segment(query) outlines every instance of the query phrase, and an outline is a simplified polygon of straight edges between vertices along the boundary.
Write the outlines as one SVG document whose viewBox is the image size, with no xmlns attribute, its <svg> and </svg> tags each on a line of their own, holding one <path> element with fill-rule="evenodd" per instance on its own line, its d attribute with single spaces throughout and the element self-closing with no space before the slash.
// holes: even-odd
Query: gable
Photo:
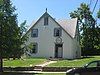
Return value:
<svg viewBox="0 0 100 75">
<path fill-rule="evenodd" d="M 66 33 L 67 34 L 72 38 L 76 37 L 75 36 L 77 23 L 77 18 L 72 19 L 68 20 L 63 20 L 57 21 L 53 18 L 46 12 L 34 23 L 33 21 L 31 27 L 29 28 L 25 34 L 26 35 L 36 24 L 37 26 L 37 24 L 40 20 L 46 16 L 50 17 L 56 24 L 62 28 L 62 31 L 63 29 Z"/>
</svg>

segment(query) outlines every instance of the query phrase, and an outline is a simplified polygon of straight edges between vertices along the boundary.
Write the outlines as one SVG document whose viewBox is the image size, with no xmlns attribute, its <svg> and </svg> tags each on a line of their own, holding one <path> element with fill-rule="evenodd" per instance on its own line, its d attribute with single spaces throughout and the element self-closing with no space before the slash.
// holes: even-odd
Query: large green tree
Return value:
<svg viewBox="0 0 100 75">
<path fill-rule="evenodd" d="M 78 20 L 78 24 L 80 32 L 80 43 L 82 48 L 83 54 L 87 55 L 88 54 L 94 53 L 93 50 L 94 52 L 97 38 L 99 35 L 97 35 L 98 31 L 97 32 L 98 28 L 97 30 L 95 23 L 96 25 L 96 22 L 92 15 L 92 14 L 88 5 L 84 3 L 81 3 L 80 7 L 76 10 L 75 11 L 70 13 L 70 17 L 72 18 L 76 18 L 77 16 Z"/>
<path fill-rule="evenodd" d="M 17 14 L 15 14 L 15 8 L 16 7 L 12 6 L 12 4 L 10 0 L 0 0 L 0 71 L 3 71 L 2 67 L 3 63 L 2 62 L 2 58 L 8 58 L 13 57 L 14 58 L 18 57 L 18 59 L 21 55 L 22 53 L 23 55 L 23 50 L 21 48 L 21 44 L 22 44 L 24 40 L 23 41 L 22 36 L 20 31 L 20 27 L 18 27 L 17 18 Z"/>
</svg>

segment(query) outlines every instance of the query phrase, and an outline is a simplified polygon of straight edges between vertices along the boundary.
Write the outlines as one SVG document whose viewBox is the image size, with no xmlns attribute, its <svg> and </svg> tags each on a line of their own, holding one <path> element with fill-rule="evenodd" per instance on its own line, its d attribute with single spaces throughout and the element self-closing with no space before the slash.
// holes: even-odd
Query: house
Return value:
<svg viewBox="0 0 100 75">
<path fill-rule="evenodd" d="M 61 20 L 57 21 L 52 17 L 49 15 L 47 11 L 37 20 L 38 21 L 34 24 L 32 24 L 32 27 L 28 29 L 28 30 L 25 35 L 29 38 L 28 39 L 25 43 L 27 45 L 32 44 L 32 48 L 30 52 L 28 52 L 32 55 L 31 56 L 36 57 L 40 57 L 51 58 L 49 57 L 55 58 L 59 58 L 72 59 L 79 58 L 81 56 L 81 52 L 79 42 L 79 36 L 77 22 L 77 18 L 75 18 L 68 20 Z"/>
</svg>

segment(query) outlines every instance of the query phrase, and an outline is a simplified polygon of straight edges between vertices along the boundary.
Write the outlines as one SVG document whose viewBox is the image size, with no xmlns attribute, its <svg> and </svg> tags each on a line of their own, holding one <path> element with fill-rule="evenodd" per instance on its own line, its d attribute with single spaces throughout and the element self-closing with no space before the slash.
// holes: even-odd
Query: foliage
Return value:
<svg viewBox="0 0 100 75">
<path fill-rule="evenodd" d="M 24 22 L 20 24 L 20 32 L 22 36 L 27 30 L 26 21 L 26 20 Z"/>
<path fill-rule="evenodd" d="M 98 54 L 100 54 L 100 50 L 99 50 L 100 49 L 98 44 L 100 44 L 100 43 L 97 42 L 100 40 L 100 38 L 98 38 L 100 36 L 100 34 L 98 34 L 100 32 L 99 30 L 100 28 L 98 28 L 98 26 L 96 26 L 96 22 L 95 19 L 93 17 L 89 7 L 87 4 L 83 3 L 80 6 L 76 11 L 70 13 L 70 16 L 71 18 L 76 18 L 77 17 L 78 18 L 78 26 L 79 26 L 79 31 L 80 31 L 80 44 L 81 44 L 82 52 L 83 55 L 89 55 L 90 52 L 93 52 L 92 54 L 94 53 L 95 54 L 93 51 L 95 50 L 99 50 L 98 52 Z M 93 50 L 93 51 L 90 50 Z M 98 35 L 97 34 L 98 34 Z M 97 54 L 97 53 L 96 54 Z"/>
<path fill-rule="evenodd" d="M 21 25 L 21 27 L 18 27 L 17 16 L 17 14 L 15 14 L 15 10 L 16 10 L 14 6 L 12 6 L 12 4 L 10 0 L 1 0 L 0 3 L 0 26 L 1 30 L 0 28 L 1 31 L 0 32 L 3 34 L 0 34 L 1 38 L 0 36 L 0 42 L 2 42 L 2 49 L 1 47 L 2 51 L 2 55 L 5 59 L 5 57 L 8 58 L 13 57 L 14 58 L 18 57 L 16 58 L 20 58 L 23 53 L 23 48 L 22 50 L 21 46 L 24 42 L 26 39 L 24 36 L 22 39 L 22 33 L 26 31 L 24 25 L 25 27 L 26 21 L 24 21 Z"/>
<path fill-rule="evenodd" d="M 97 13 L 97 16 L 100 20 L 100 7 L 99 10 Z"/>
</svg>

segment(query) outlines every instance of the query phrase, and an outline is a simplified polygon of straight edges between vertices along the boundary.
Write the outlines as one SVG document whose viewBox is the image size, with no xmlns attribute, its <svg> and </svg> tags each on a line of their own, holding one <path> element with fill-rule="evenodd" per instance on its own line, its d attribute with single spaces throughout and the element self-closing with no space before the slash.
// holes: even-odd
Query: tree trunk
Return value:
<svg viewBox="0 0 100 75">
<path fill-rule="evenodd" d="M 3 72 L 3 60 L 1 56 L 0 57 L 0 72 Z"/>
</svg>

